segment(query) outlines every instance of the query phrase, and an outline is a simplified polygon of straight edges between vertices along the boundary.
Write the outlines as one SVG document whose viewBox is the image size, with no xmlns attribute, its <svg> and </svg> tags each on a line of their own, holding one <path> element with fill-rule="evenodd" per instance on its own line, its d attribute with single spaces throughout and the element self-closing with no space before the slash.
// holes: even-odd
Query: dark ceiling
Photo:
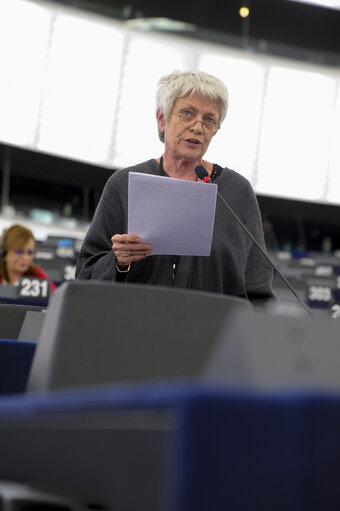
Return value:
<svg viewBox="0 0 340 511">
<path fill-rule="evenodd" d="M 157 0 L 56 0 L 63 4 L 104 14 L 123 20 L 134 18 L 164 17 L 194 24 L 197 28 L 195 36 L 215 40 L 233 40 L 235 44 L 244 44 L 244 34 L 247 33 L 247 42 L 256 49 L 271 53 L 279 53 L 332 64 L 340 65 L 340 11 L 284 0 L 250 0 L 242 2 L 241 0 L 171 0 L 167 1 Z M 239 9 L 241 5 L 248 5 L 251 10 L 250 16 L 245 22 L 239 15 Z"/>
</svg>

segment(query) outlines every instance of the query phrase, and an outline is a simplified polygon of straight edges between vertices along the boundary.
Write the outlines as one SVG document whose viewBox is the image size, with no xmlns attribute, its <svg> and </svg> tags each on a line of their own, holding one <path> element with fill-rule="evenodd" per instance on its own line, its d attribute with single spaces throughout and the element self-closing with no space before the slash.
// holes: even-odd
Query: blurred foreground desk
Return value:
<svg viewBox="0 0 340 511">
<path fill-rule="evenodd" d="M 69 499 L 72 504 L 61 509 L 128 511 L 335 511 L 340 510 L 340 395 L 322 394 L 309 391 L 268 393 L 232 391 L 217 386 L 179 382 L 170 384 L 164 383 L 155 384 L 94 386 L 86 389 L 57 391 L 47 394 L 3 398 L 0 402 L 0 497 L 8 481 L 15 481 L 37 491 Z M 36 509 L 32 507 L 12 507 L 8 509 Z"/>
<path fill-rule="evenodd" d="M 179 290 L 95 282 L 74 282 L 60 286 L 49 305 L 35 352 L 25 394 L 0 398 L 0 509 L 2 500 L 6 511 L 41 509 L 52 511 L 106 510 L 117 511 L 340 511 L 340 364 L 339 323 L 324 320 L 278 317 L 250 311 L 248 301 Z"/>
</svg>

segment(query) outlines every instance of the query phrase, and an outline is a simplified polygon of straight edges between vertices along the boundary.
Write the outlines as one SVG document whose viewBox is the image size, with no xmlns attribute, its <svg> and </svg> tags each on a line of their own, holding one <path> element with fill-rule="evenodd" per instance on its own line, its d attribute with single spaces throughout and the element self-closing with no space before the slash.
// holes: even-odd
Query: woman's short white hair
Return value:
<svg viewBox="0 0 340 511">
<path fill-rule="evenodd" d="M 202 71 L 192 71 L 184 72 L 177 70 L 172 73 L 159 79 L 156 95 L 156 112 L 161 111 L 167 121 L 169 119 L 173 106 L 177 98 L 189 96 L 198 93 L 205 97 L 220 103 L 220 113 L 219 124 L 221 125 L 226 116 L 228 105 L 228 90 L 224 83 L 216 77 Z M 164 133 L 158 130 L 160 140 L 164 143 Z"/>
</svg>

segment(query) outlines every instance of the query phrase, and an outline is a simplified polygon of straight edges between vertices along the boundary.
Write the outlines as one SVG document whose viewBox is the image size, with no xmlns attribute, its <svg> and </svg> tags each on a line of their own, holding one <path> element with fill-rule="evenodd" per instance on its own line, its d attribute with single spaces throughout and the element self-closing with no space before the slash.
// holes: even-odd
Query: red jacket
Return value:
<svg viewBox="0 0 340 511">
<path fill-rule="evenodd" d="M 34 265 L 33 268 L 33 272 L 34 272 L 32 276 L 35 277 L 43 279 L 49 280 L 49 276 L 46 273 L 40 266 Z M 53 293 L 57 288 L 53 281 L 50 281 L 50 286 Z"/>
</svg>

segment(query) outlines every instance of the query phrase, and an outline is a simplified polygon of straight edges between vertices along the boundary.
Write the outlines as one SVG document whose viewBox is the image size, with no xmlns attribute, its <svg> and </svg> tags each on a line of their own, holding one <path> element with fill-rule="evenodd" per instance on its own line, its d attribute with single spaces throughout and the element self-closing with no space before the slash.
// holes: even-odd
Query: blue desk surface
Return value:
<svg viewBox="0 0 340 511">
<path fill-rule="evenodd" d="M 0 395 L 21 393 L 25 390 L 30 370 L 36 347 L 36 343 L 30 342 L 2 339 L 0 339 Z"/>
<path fill-rule="evenodd" d="M 2 297 L 4 296 L 0 297 L 0 303 L 16 304 L 23 305 L 34 305 L 43 307 L 47 307 L 49 301 L 45 299 L 41 299 L 16 297 Z"/>
<path fill-rule="evenodd" d="M 22 443 L 31 441 L 28 432 L 34 432 L 39 422 L 49 420 L 66 430 L 71 418 L 73 422 L 69 430 L 72 440 L 68 445 L 79 453 L 82 424 L 91 417 L 105 417 L 105 413 L 123 411 L 135 422 L 137 413 L 154 412 L 170 413 L 172 418 L 167 442 L 172 447 L 167 450 L 166 475 L 167 482 L 164 488 L 162 505 L 158 511 L 224 511 L 228 509 L 235 511 L 259 510 L 264 511 L 338 511 L 340 507 L 340 395 L 306 391 L 284 391 L 271 394 L 248 392 L 186 382 L 171 383 L 159 382 L 158 384 L 128 385 L 120 386 L 114 385 L 55 392 L 51 394 L 5 397 L 0 400 L 0 477 L 24 476 L 20 451 L 24 449 L 26 457 L 34 454 Z M 91 463 L 91 456 L 95 456 L 96 442 L 100 437 L 97 430 L 93 438 L 87 437 L 83 463 Z M 34 452 L 39 457 L 39 446 L 44 437 L 35 436 Z M 143 453 L 135 452 L 135 464 L 141 463 Z M 56 432 L 50 429 L 48 441 L 52 443 Z M 79 427 L 75 426 L 75 417 L 79 418 Z M 79 470 L 73 466 L 72 477 Z M 113 471 L 115 460 L 113 456 L 111 466 Z"/>
</svg>

